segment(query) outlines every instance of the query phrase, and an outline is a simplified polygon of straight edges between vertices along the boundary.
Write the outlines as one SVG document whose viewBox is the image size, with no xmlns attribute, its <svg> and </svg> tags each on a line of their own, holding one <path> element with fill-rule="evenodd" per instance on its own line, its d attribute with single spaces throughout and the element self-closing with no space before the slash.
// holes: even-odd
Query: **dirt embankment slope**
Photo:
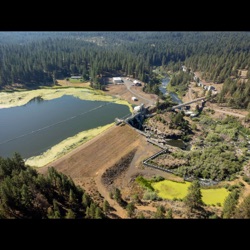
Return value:
<svg viewBox="0 0 250 250">
<path fill-rule="evenodd" d="M 63 172 L 73 178 L 76 178 L 81 176 L 88 177 L 95 176 L 100 169 L 110 166 L 118 160 L 129 151 L 133 148 L 138 140 L 138 135 L 133 129 L 128 126 L 115 126 L 110 129 L 94 139 L 88 143 L 84 144 L 72 152 L 40 169 L 41 172 L 45 172 L 49 166 L 54 166 L 58 170 Z"/>
<path fill-rule="evenodd" d="M 104 187 L 101 181 L 101 176 L 107 168 L 111 167 L 129 152 L 139 146 L 140 135 L 130 127 L 126 125 L 123 126 L 114 126 L 99 136 L 85 144 L 74 150 L 70 153 L 46 166 L 37 170 L 42 173 L 47 173 L 48 167 L 52 166 L 61 172 L 71 177 L 76 183 L 84 188 L 98 202 L 102 202 L 100 195 L 106 199 L 116 210 L 116 214 L 123 219 L 127 213 L 120 207 L 116 205 L 114 201 L 109 198 L 109 192 Z"/>
</svg>

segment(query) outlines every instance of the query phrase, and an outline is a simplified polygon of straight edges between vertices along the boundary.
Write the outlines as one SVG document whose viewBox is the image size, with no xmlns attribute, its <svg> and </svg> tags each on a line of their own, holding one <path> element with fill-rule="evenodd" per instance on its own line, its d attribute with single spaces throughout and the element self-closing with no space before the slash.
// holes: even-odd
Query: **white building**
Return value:
<svg viewBox="0 0 250 250">
<path fill-rule="evenodd" d="M 135 106 L 134 109 L 135 112 L 137 112 L 141 111 L 141 108 L 143 107 L 139 106 Z"/>
<path fill-rule="evenodd" d="M 137 113 L 135 112 L 140 112 L 144 110 L 144 104 L 142 103 L 141 105 L 137 106 L 134 107 L 134 112 Z"/>
<path fill-rule="evenodd" d="M 138 101 L 138 99 L 137 98 L 133 96 L 131 99 L 134 101 Z"/>
<path fill-rule="evenodd" d="M 116 84 L 122 84 L 123 82 L 124 81 L 120 78 L 122 77 L 113 77 L 113 83 Z"/>
</svg>

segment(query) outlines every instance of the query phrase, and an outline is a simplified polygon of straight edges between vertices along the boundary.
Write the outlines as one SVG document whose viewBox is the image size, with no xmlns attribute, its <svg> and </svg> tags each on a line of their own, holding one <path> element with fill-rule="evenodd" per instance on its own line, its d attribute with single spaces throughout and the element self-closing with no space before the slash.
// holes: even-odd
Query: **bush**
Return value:
<svg viewBox="0 0 250 250">
<path fill-rule="evenodd" d="M 219 219 L 220 217 L 215 214 L 213 214 L 209 216 L 209 219 Z"/>
<path fill-rule="evenodd" d="M 246 186 L 243 184 L 245 183 L 240 182 L 239 181 L 239 186 L 242 187 Z"/>
<path fill-rule="evenodd" d="M 152 180 L 152 181 L 157 182 L 159 182 L 165 180 L 165 178 L 161 176 L 154 176 Z"/>
<path fill-rule="evenodd" d="M 145 192 L 143 196 L 143 199 L 146 200 L 152 200 L 153 201 L 158 200 L 158 196 L 157 195 L 154 191 L 149 191 L 149 190 Z"/>
<path fill-rule="evenodd" d="M 143 187 L 149 189 L 149 190 L 154 191 L 154 189 L 151 184 L 150 181 L 147 180 L 142 177 L 143 176 L 139 176 L 136 178 L 136 182 Z"/>
<path fill-rule="evenodd" d="M 250 178 L 248 176 L 244 175 L 243 178 L 243 180 L 249 184 L 250 184 Z"/>
</svg>

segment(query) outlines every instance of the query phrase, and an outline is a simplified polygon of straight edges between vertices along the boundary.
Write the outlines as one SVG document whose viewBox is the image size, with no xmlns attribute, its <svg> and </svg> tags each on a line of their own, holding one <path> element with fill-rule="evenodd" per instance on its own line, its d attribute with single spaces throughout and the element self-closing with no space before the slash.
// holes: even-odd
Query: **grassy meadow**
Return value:
<svg viewBox="0 0 250 250">
<path fill-rule="evenodd" d="M 173 200 L 174 199 L 182 199 L 187 195 L 188 189 L 188 187 L 192 184 L 188 182 L 179 183 L 181 182 L 175 182 L 168 180 L 152 183 L 151 184 L 157 193 L 160 198 Z M 203 202 L 208 205 L 215 205 L 219 204 L 223 205 L 225 199 L 229 193 L 225 188 L 219 188 L 213 189 L 209 188 L 211 189 L 201 189 Z"/>
</svg>

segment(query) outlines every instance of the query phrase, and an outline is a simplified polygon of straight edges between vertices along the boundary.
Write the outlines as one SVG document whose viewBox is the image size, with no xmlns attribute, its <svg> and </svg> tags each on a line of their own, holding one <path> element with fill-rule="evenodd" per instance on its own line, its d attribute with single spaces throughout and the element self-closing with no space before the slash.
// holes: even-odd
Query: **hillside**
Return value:
<svg viewBox="0 0 250 250">
<path fill-rule="evenodd" d="M 49 86 L 57 84 L 57 79 L 62 80 L 73 75 L 81 76 L 81 82 L 90 82 L 91 87 L 99 89 L 105 89 L 104 76 L 129 75 L 146 83 L 145 90 L 156 92 L 158 88 L 154 87 L 159 81 L 154 77 L 153 68 L 161 66 L 169 71 L 176 72 L 181 70 L 182 65 L 186 65 L 189 70 L 201 72 L 201 76 L 206 82 L 225 83 L 219 101 L 228 101 L 240 97 L 241 106 L 246 108 L 249 102 L 248 98 L 240 96 L 241 92 L 247 93 L 249 89 L 249 69 L 250 59 L 249 55 L 250 41 L 250 32 L 244 32 L 32 32 L 2 32 L 0 36 L 0 52 L 1 56 L 0 65 L 0 88 L 7 90 L 11 87 L 23 88 L 36 88 L 40 86 Z M 235 105 L 232 100 L 229 105 Z"/>
<path fill-rule="evenodd" d="M 4 159 L 0 157 L 0 218 L 13 219 L 64 219 L 104 218 L 106 217 L 101 208 L 95 204 L 90 196 L 81 188 L 75 185 L 72 179 L 63 174 L 58 172 L 53 168 L 49 168 L 47 175 L 41 175 L 34 169 L 26 165 L 20 155 L 16 153 L 12 158 Z"/>
</svg>

